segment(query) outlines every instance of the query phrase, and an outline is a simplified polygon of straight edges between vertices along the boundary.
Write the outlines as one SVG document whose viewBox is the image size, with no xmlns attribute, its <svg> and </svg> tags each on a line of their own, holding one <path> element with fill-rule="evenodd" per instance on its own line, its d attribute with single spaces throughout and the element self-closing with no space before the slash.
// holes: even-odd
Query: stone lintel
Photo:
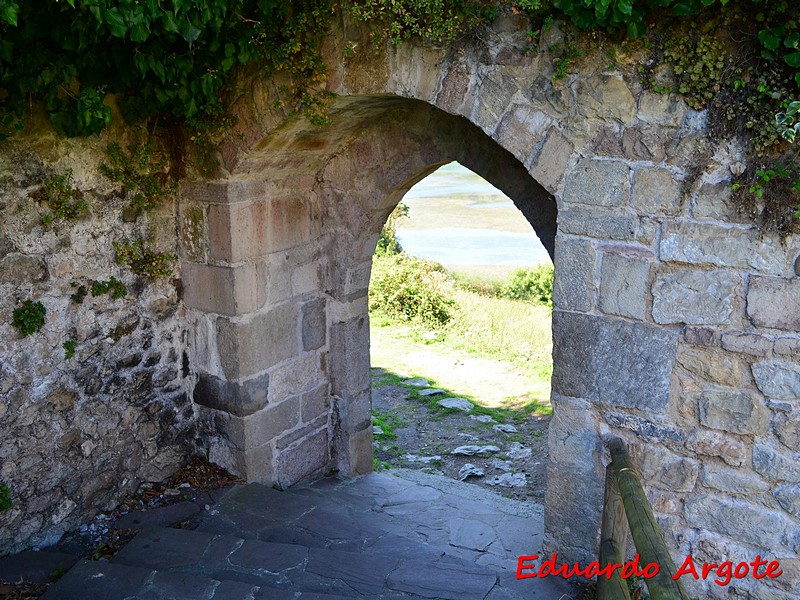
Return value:
<svg viewBox="0 0 800 600">
<path fill-rule="evenodd" d="M 181 266 L 181 275 L 184 287 L 184 301 L 187 306 L 206 312 L 229 316 L 243 315 L 259 310 L 266 302 L 266 288 L 267 270 L 264 263 L 255 263 L 236 266 L 218 266 L 182 261 Z"/>
</svg>

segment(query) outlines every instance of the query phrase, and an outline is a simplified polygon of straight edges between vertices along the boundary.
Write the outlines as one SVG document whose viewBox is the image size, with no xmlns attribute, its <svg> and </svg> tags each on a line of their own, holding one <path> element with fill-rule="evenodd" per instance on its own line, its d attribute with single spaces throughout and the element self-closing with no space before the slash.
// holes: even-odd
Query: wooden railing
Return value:
<svg viewBox="0 0 800 600">
<path fill-rule="evenodd" d="M 612 459 L 606 470 L 606 485 L 601 534 L 599 560 L 601 569 L 609 564 L 622 565 L 629 532 L 630 532 L 642 566 L 654 563 L 658 566 L 658 573 L 645 579 L 651 600 L 691 600 L 680 580 L 673 580 L 672 576 L 677 570 L 668 550 L 662 533 L 656 521 L 651 507 L 645 495 L 639 476 L 634 467 L 623 441 L 616 437 L 606 442 Z M 630 600 L 629 591 L 620 569 L 616 569 L 610 578 L 600 574 L 597 580 L 598 600 Z"/>
</svg>

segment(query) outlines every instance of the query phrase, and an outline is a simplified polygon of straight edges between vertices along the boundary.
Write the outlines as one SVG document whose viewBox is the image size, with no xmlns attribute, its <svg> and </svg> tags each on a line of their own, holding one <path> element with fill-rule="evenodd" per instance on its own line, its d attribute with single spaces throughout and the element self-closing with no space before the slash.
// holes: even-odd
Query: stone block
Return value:
<svg viewBox="0 0 800 600">
<path fill-rule="evenodd" d="M 200 373 L 194 389 L 193 396 L 194 402 L 200 405 L 223 411 L 232 415 L 245 416 L 253 413 L 266 406 L 268 400 L 269 374 L 263 374 L 239 383 L 227 381 L 206 373 Z"/>
<path fill-rule="evenodd" d="M 749 392 L 732 389 L 716 389 L 705 391 L 700 395 L 699 406 L 699 418 L 701 423 L 706 426 L 718 430 L 745 435 L 749 434 L 758 436 L 766 433 L 769 427 L 769 412 L 759 397 Z"/>
<path fill-rule="evenodd" d="M 470 70 L 470 66 L 463 62 L 457 62 L 451 65 L 442 81 L 441 88 L 436 99 L 436 105 L 443 110 L 452 114 L 465 114 L 465 101 L 470 96 L 468 93 L 472 79 L 472 74 Z"/>
<path fill-rule="evenodd" d="M 347 321 L 333 324 L 330 329 L 331 387 L 331 393 L 341 397 L 347 397 L 371 388 L 369 346 L 369 324 L 366 316 L 360 316 Z"/>
<path fill-rule="evenodd" d="M 751 276 L 747 299 L 747 314 L 756 326 L 793 331 L 800 331 L 800 278 L 782 279 L 784 278 Z"/>
<path fill-rule="evenodd" d="M 774 493 L 774 495 L 781 507 L 789 513 L 796 517 L 800 517 L 800 484 L 787 484 L 779 487 Z"/>
<path fill-rule="evenodd" d="M 241 315 L 253 312 L 263 307 L 266 301 L 266 268 L 263 263 L 249 264 L 233 267 L 222 267 L 181 261 L 181 277 L 184 288 L 184 301 L 187 306 L 203 311 L 229 316 Z"/>
<path fill-rule="evenodd" d="M 739 469 L 735 469 L 711 463 L 703 466 L 701 480 L 703 485 L 732 495 L 749 496 L 760 494 L 769 490 L 769 485 L 756 475 L 750 472 Z"/>
<path fill-rule="evenodd" d="M 585 236 L 597 239 L 624 241 L 635 241 L 639 223 L 634 217 L 613 213 L 607 210 L 587 208 L 572 208 L 558 209 L 558 229 L 560 233 Z"/>
<path fill-rule="evenodd" d="M 787 525 L 786 519 L 778 513 L 753 504 L 737 500 L 707 495 L 691 497 L 685 504 L 685 512 L 687 523 L 692 527 L 707 529 L 762 548 L 775 548 L 779 546 L 781 534 Z"/>
<path fill-rule="evenodd" d="M 553 400 L 556 407 L 548 429 L 548 443 L 550 459 L 562 466 L 578 468 L 582 470 L 597 462 L 601 449 L 601 443 L 591 410 L 591 404 L 584 400 L 555 395 Z"/>
<path fill-rule="evenodd" d="M 631 431 L 644 440 L 650 442 L 654 441 L 665 442 L 683 442 L 685 438 L 684 432 L 670 425 L 660 424 L 653 421 L 637 415 L 624 414 L 618 413 L 607 413 L 605 416 L 607 423 L 613 427 L 627 429 Z"/>
<path fill-rule="evenodd" d="M 699 473 L 699 466 L 696 460 L 679 456 L 663 448 L 656 446 L 646 446 L 641 449 L 642 458 L 640 460 L 641 475 L 649 485 L 674 492 L 689 492 L 694 489 Z"/>
<path fill-rule="evenodd" d="M 658 413 L 665 411 L 669 402 L 670 376 L 675 358 L 678 335 L 677 330 L 641 323 L 633 323 L 619 319 L 567 313 L 558 310 L 553 313 L 553 359 L 554 365 L 553 390 L 561 395 L 581 398 L 611 406 L 633 407 Z"/>
<path fill-rule="evenodd" d="M 754 229 L 741 229 L 714 225 L 707 223 L 695 223 L 684 221 L 670 221 L 663 225 L 660 247 L 660 257 L 663 261 L 744 269 L 773 274 L 782 274 L 786 267 L 785 251 L 777 238 L 760 236 Z"/>
<path fill-rule="evenodd" d="M 714 328 L 695 326 L 687 326 L 684 330 L 684 340 L 689 344 L 707 347 L 720 347 L 720 336 Z"/>
<path fill-rule="evenodd" d="M 45 281 L 48 277 L 48 273 L 46 265 L 44 261 L 37 257 L 14 252 L 8 254 L 0 260 L 0 283 L 40 282 Z"/>
<path fill-rule="evenodd" d="M 621 145 L 622 156 L 632 161 L 644 161 L 654 163 L 662 163 L 666 157 L 665 147 L 667 143 L 667 139 L 662 130 L 649 127 L 636 126 L 625 129 L 622 134 Z"/>
<path fill-rule="evenodd" d="M 486 76 L 479 80 L 479 87 L 475 96 L 476 101 L 472 116 L 471 121 L 483 129 L 487 134 L 491 134 L 495 129 L 500 119 L 508 108 L 514 95 L 517 91 L 517 84 L 514 78 L 504 74 L 499 70 L 490 70 Z"/>
<path fill-rule="evenodd" d="M 268 194 L 268 183 L 263 180 L 255 179 L 253 180 L 230 180 L 208 181 L 185 181 L 181 183 L 180 190 L 181 196 L 195 201 L 216 204 L 231 204 L 241 202 L 264 200 Z"/>
<path fill-rule="evenodd" d="M 574 151 L 574 145 L 557 127 L 551 127 L 540 150 L 532 162 L 529 172 L 534 179 L 551 194 L 555 194 L 563 178 L 570 159 Z"/>
<path fill-rule="evenodd" d="M 225 318 L 219 318 L 216 323 L 218 351 L 223 372 L 228 380 L 234 380 L 263 372 L 282 361 L 299 353 L 299 307 L 292 303 L 284 303 L 245 321 L 235 321 Z"/>
<path fill-rule="evenodd" d="M 544 113 L 528 105 L 514 104 L 506 112 L 493 136 L 501 146 L 510 152 L 523 164 L 527 164 L 532 152 L 541 144 L 554 120 Z"/>
<path fill-rule="evenodd" d="M 796 450 L 800 448 L 800 411 L 791 411 L 779 414 L 775 414 L 772 420 L 772 427 L 773 431 L 783 445 L 792 450 Z"/>
<path fill-rule="evenodd" d="M 208 231 L 205 208 L 201 205 L 191 204 L 187 206 L 181 206 L 179 216 L 180 246 L 183 257 L 192 262 L 203 263 L 207 261 L 208 243 Z"/>
<path fill-rule="evenodd" d="M 771 338 L 757 334 L 745 333 L 724 333 L 721 337 L 721 344 L 724 349 L 733 352 L 748 354 L 754 356 L 766 356 L 771 353 L 773 346 L 773 342 Z"/>
<path fill-rule="evenodd" d="M 304 393 L 319 384 L 324 378 L 317 353 L 306 353 L 298 357 L 286 361 L 275 367 L 270 371 L 269 390 L 269 399 L 271 403 L 280 402 L 289 397 Z"/>
<path fill-rule="evenodd" d="M 642 259 L 609 253 L 603 255 L 601 270 L 600 299 L 600 309 L 607 314 L 622 316 L 644 321 L 648 292 L 649 262 Z"/>
<path fill-rule="evenodd" d="M 319 417 L 329 415 L 330 411 L 330 402 L 329 387 L 326 383 L 308 391 L 300 396 L 301 412 L 301 421 L 305 423 L 310 422 Z"/>
<path fill-rule="evenodd" d="M 285 433 L 297 427 L 300 422 L 300 401 L 298 396 L 294 396 L 276 404 L 271 404 L 261 410 L 246 417 L 244 421 L 244 433 L 247 449 L 268 444 Z"/>
<path fill-rule="evenodd" d="M 576 106 L 581 115 L 589 118 L 609 120 L 624 123 L 628 123 L 634 120 L 636 115 L 636 100 L 620 74 L 603 73 L 580 78 L 575 82 Z"/>
<path fill-rule="evenodd" d="M 652 287 L 653 300 L 652 313 L 654 322 L 661 324 L 678 324 L 703 325 L 728 324 L 733 314 L 736 294 L 741 285 L 741 278 L 737 275 L 724 271 L 677 271 L 657 274 Z"/>
<path fill-rule="evenodd" d="M 301 310 L 301 333 L 303 350 L 307 351 L 319 349 L 326 344 L 327 340 L 326 301 L 324 298 L 318 298 L 302 305 Z"/>
<path fill-rule="evenodd" d="M 595 470 L 585 470 L 577 471 L 572 467 L 562 467 L 551 462 L 547 468 L 547 478 L 548 484 L 545 491 L 545 534 L 550 537 L 550 544 L 562 557 L 565 547 L 581 548 L 592 554 L 596 554 L 599 540 L 599 532 L 604 491 L 602 472 Z"/>
<path fill-rule="evenodd" d="M 252 203 L 218 204 L 211 205 L 208 209 L 209 247 L 211 259 L 232 263 L 255 259 L 267 253 L 266 242 L 270 224 L 268 220 L 268 201 L 264 201 Z"/>
<path fill-rule="evenodd" d="M 691 211 L 694 218 L 699 219 L 709 219 L 727 223 L 751 224 L 752 220 L 750 216 L 739 211 L 732 199 L 732 191 L 727 182 L 714 183 L 704 183 L 693 199 Z"/>
<path fill-rule="evenodd" d="M 630 169 L 624 162 L 609 160 L 581 159 L 568 174 L 565 183 L 562 199 L 565 204 L 584 204 L 598 206 L 619 206 L 627 202 L 631 186 Z"/>
<path fill-rule="evenodd" d="M 347 435 L 347 444 L 346 448 L 347 456 L 346 460 L 342 460 L 341 456 L 337 456 L 337 464 L 343 476 L 351 477 L 372 472 L 373 468 L 373 437 L 371 425 L 366 428 Z"/>
<path fill-rule="evenodd" d="M 775 341 L 773 350 L 776 355 L 800 355 L 800 338 L 795 338 L 788 337 L 784 338 L 777 338 Z"/>
<path fill-rule="evenodd" d="M 278 437 L 275 446 L 276 450 L 282 451 L 299 442 L 302 444 L 304 439 L 310 437 L 323 429 L 327 430 L 329 423 L 327 415 L 322 415 L 316 419 Z"/>
<path fill-rule="evenodd" d="M 651 92 L 644 92 L 639 96 L 638 109 L 638 115 L 639 119 L 645 122 L 666 127 L 680 127 L 688 111 L 688 108 L 682 97 L 676 94 L 671 94 L 667 95 Z"/>
<path fill-rule="evenodd" d="M 677 181 L 671 171 L 665 168 L 641 168 L 634 173 L 634 181 L 632 194 L 634 206 L 643 214 L 652 215 L 675 215 L 681 210 L 681 183 Z"/>
<path fill-rule="evenodd" d="M 744 364 L 738 359 L 733 357 L 726 353 L 716 349 L 682 346 L 678 349 L 677 360 L 681 367 L 705 381 L 719 385 L 731 387 L 735 387 L 740 384 L 744 370 Z"/>
<path fill-rule="evenodd" d="M 329 468 L 330 452 L 327 428 L 308 438 L 304 442 L 282 451 L 275 458 L 275 468 L 276 480 L 283 488 L 309 478 L 315 475 L 320 475 Z"/>
<path fill-rule="evenodd" d="M 562 309 L 589 312 L 594 306 L 594 277 L 596 253 L 591 241 L 583 239 L 568 238 L 558 235 L 556 239 L 554 264 L 558 266 L 555 278 L 553 293 L 553 301 L 555 306 Z"/>
<path fill-rule="evenodd" d="M 298 198 L 273 199 L 269 204 L 269 208 L 267 216 L 269 225 L 266 238 L 265 249 L 267 253 L 278 252 L 301 244 L 310 240 L 314 233 L 312 215 L 308 201 Z"/>
<path fill-rule="evenodd" d="M 695 430 L 689 434 L 686 443 L 686 448 L 699 454 L 707 456 L 715 456 L 720 458 L 729 465 L 738 467 L 744 464 L 747 452 L 745 446 L 742 442 L 735 438 L 718 432 L 706 430 Z"/>
<path fill-rule="evenodd" d="M 783 360 L 764 360 L 753 364 L 751 368 L 757 387 L 767 397 L 775 399 L 796 400 L 800 399 L 800 364 Z"/>
<path fill-rule="evenodd" d="M 800 483 L 800 453 L 795 452 L 794 454 L 779 451 L 764 444 L 756 444 L 753 450 L 752 460 L 754 470 L 772 482 Z"/>
</svg>

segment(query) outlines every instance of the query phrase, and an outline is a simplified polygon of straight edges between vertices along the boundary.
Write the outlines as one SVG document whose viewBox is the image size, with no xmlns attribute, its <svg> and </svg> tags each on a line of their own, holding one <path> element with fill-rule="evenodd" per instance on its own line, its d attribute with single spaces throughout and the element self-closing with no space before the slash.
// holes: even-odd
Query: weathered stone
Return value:
<svg viewBox="0 0 800 600">
<path fill-rule="evenodd" d="M 703 455 L 720 457 L 726 463 L 732 466 L 740 466 L 744 464 L 746 453 L 746 448 L 742 442 L 732 437 L 714 431 L 702 430 L 694 430 L 687 439 L 686 444 L 686 448 Z"/>
<path fill-rule="evenodd" d="M 319 358 L 316 353 L 306 353 L 296 358 L 286 361 L 275 367 L 270 371 L 269 386 L 269 403 L 277 403 L 291 396 L 303 393 L 318 385 L 323 381 L 324 375 L 320 367 Z"/>
<path fill-rule="evenodd" d="M 614 74 L 601 74 L 579 79 L 576 83 L 575 91 L 577 98 L 577 107 L 580 114 L 594 118 L 618 121 L 622 123 L 629 123 L 635 118 L 636 100 L 621 76 Z"/>
<path fill-rule="evenodd" d="M 750 284 L 747 297 L 747 314 L 757 326 L 793 331 L 800 331 L 800 278 L 786 279 L 774 277 L 766 277 L 752 276 L 750 280 Z"/>
<path fill-rule="evenodd" d="M 481 552 L 485 552 L 491 543 L 495 542 L 496 536 L 493 528 L 488 525 L 477 520 L 469 520 L 460 518 L 450 519 L 450 545 L 457 547 L 465 548 Z"/>
<path fill-rule="evenodd" d="M 776 482 L 800 483 L 800 452 L 793 455 L 778 451 L 764 444 L 757 443 L 753 449 L 753 466 L 754 470 L 769 480 Z"/>
<path fill-rule="evenodd" d="M 773 350 L 776 355 L 800 355 L 800 338 L 779 338 L 775 340 Z"/>
<path fill-rule="evenodd" d="M 769 412 L 760 399 L 753 394 L 747 392 L 730 389 L 717 389 L 702 392 L 699 402 L 699 417 L 702 424 L 711 428 L 739 434 L 763 435 L 768 429 L 769 421 Z"/>
<path fill-rule="evenodd" d="M 534 159 L 529 171 L 533 178 L 550 193 L 555 193 L 564 176 L 565 171 L 571 156 L 574 151 L 574 145 L 557 127 L 551 127 L 541 149 Z"/>
<path fill-rule="evenodd" d="M 600 443 L 596 425 L 591 416 L 591 404 L 587 401 L 575 398 L 569 398 L 554 394 L 554 413 L 548 428 L 548 446 L 550 450 L 550 455 L 562 466 L 571 466 L 578 469 L 586 469 L 588 464 L 592 464 L 599 453 L 598 447 Z M 517 451 L 515 455 L 521 458 L 521 452 Z M 511 458 L 510 452 L 505 453 Z"/>
<path fill-rule="evenodd" d="M 232 415 L 245 416 L 253 413 L 266 406 L 268 400 L 269 374 L 263 374 L 247 380 L 241 383 L 229 382 L 212 375 L 200 372 L 194 391 L 192 399 L 198 404 L 226 412 Z"/>
<path fill-rule="evenodd" d="M 415 387 L 426 387 L 430 385 L 429 381 L 423 378 L 411 378 L 413 379 L 408 379 L 401 382 L 403 385 Z"/>
<path fill-rule="evenodd" d="M 792 450 L 797 451 L 800 447 L 800 411 L 788 411 L 782 414 L 777 414 L 773 417 L 772 426 L 774 432 L 783 445 Z"/>
<path fill-rule="evenodd" d="M 619 206 L 627 201 L 630 191 L 630 169 L 625 163 L 618 161 L 584 159 L 579 161 L 573 170 L 568 174 L 565 184 L 562 199 L 565 204 L 584 204 L 600 206 Z"/>
<path fill-rule="evenodd" d="M 699 466 L 696 460 L 679 456 L 661 447 L 648 445 L 640 448 L 633 448 L 631 452 L 633 456 L 641 456 L 639 461 L 642 477 L 651 485 L 676 492 L 688 492 L 693 490 L 698 477 Z"/>
<path fill-rule="evenodd" d="M 632 196 L 634 205 L 643 213 L 648 215 L 657 214 L 673 215 L 680 211 L 681 185 L 667 168 L 641 168 L 635 172 Z"/>
<path fill-rule="evenodd" d="M 682 123 L 688 109 L 683 98 L 676 94 L 671 94 L 667 95 L 651 92 L 643 92 L 639 98 L 638 109 L 638 113 L 639 119 L 648 123 L 669 127 L 679 127 Z"/>
<path fill-rule="evenodd" d="M 497 424 L 493 426 L 493 430 L 503 433 L 511 434 L 519 432 L 518 429 L 514 426 L 510 424 L 502 423 L 504 424 Z"/>
<path fill-rule="evenodd" d="M 664 224 L 660 246 L 660 257 L 663 261 L 746 269 L 775 274 L 781 274 L 785 268 L 784 252 L 779 241 L 772 238 L 760 238 L 755 230 L 724 227 L 703 223 L 694 223 L 686 221 L 672 221 Z"/>
<path fill-rule="evenodd" d="M 731 198 L 732 191 L 728 183 L 723 182 L 715 184 L 704 183 L 696 195 L 692 203 L 692 216 L 697 219 L 710 219 L 728 223 L 739 223 L 746 224 L 752 221 L 749 216 L 739 211 Z"/>
<path fill-rule="evenodd" d="M 743 369 L 741 362 L 728 354 L 715 349 L 682 346 L 678 348 L 677 361 L 684 369 L 708 382 L 730 387 L 735 387 L 740 383 Z"/>
<path fill-rule="evenodd" d="M 440 598 L 446 600 L 482 600 L 495 584 L 497 577 L 493 570 L 481 567 L 435 561 L 410 560 L 403 563 L 387 576 L 387 584 L 390 589 L 409 593 L 428 598 Z"/>
<path fill-rule="evenodd" d="M 769 490 L 769 485 L 757 476 L 749 472 L 713 464 L 703 465 L 701 481 L 703 485 L 733 495 L 747 496 L 756 493 L 762 493 Z"/>
<path fill-rule="evenodd" d="M 800 399 L 800 364 L 783 360 L 766 360 L 752 364 L 752 374 L 760 391 L 769 398 L 795 400 Z"/>
<path fill-rule="evenodd" d="M 367 318 L 363 316 L 344 322 L 334 324 L 330 327 L 331 391 L 334 395 L 346 397 L 363 390 L 367 390 L 371 387 L 369 352 L 369 327 Z"/>
<path fill-rule="evenodd" d="M 482 477 L 486 474 L 483 469 L 477 467 L 471 463 L 466 463 L 459 469 L 458 476 L 459 480 L 463 481 L 470 477 Z M 438 459 L 441 460 L 441 457 Z"/>
<path fill-rule="evenodd" d="M 218 351 L 221 365 L 227 379 L 233 380 L 259 373 L 298 353 L 299 347 L 298 322 L 299 318 L 297 304 L 285 303 L 257 315 L 248 321 L 235 321 L 225 318 L 219 318 L 216 323 Z"/>
<path fill-rule="evenodd" d="M 622 155 L 626 158 L 633 161 L 648 161 L 654 163 L 661 163 L 666 157 L 665 149 L 666 141 L 665 136 L 653 128 L 637 126 L 624 129 L 622 137 Z"/>
<path fill-rule="evenodd" d="M 754 356 L 766 356 L 771 353 L 773 345 L 773 341 L 768 337 L 756 334 L 744 333 L 724 333 L 721 337 L 721 344 L 724 349 L 733 352 L 748 354 Z"/>
<path fill-rule="evenodd" d="M 541 144 L 553 121 L 548 115 L 527 105 L 516 104 L 511 106 L 502 119 L 494 135 L 499 143 L 517 157 L 521 162 L 526 163 L 534 149 Z"/>
<path fill-rule="evenodd" d="M 557 266 L 557 273 L 554 280 L 553 297 L 553 302 L 556 307 L 567 310 L 590 311 L 594 305 L 594 291 L 595 251 L 590 241 L 581 239 L 566 238 L 565 236 L 557 236 L 554 262 Z"/>
<path fill-rule="evenodd" d="M 606 405 L 631 407 L 658 412 L 665 410 L 669 401 L 670 375 L 675 356 L 678 332 L 671 329 L 641 323 L 632 323 L 617 319 L 565 313 L 556 310 L 553 315 L 554 363 L 553 390 L 562 395 L 586 399 Z M 627 375 L 623 378 L 619 377 L 620 372 Z"/>
<path fill-rule="evenodd" d="M 6 255 L 0 261 L 0 283 L 40 282 L 46 280 L 48 276 L 47 268 L 43 260 L 34 256 L 14 252 Z"/>
<path fill-rule="evenodd" d="M 250 264 L 233 267 L 223 267 L 185 262 L 181 262 L 181 277 L 184 288 L 184 300 L 187 306 L 204 311 L 230 316 L 246 314 L 260 309 L 265 304 L 266 269 L 263 263 Z"/>
<path fill-rule="evenodd" d="M 301 410 L 301 420 L 304 422 L 310 422 L 318 418 L 323 415 L 328 415 L 330 411 L 330 403 L 329 388 L 326 382 L 300 396 Z"/>
<path fill-rule="evenodd" d="M 714 531 L 759 547 L 777 547 L 780 543 L 780 536 L 786 525 L 786 519 L 776 512 L 745 502 L 708 495 L 692 497 L 685 502 L 686 520 L 690 526 Z"/>
<path fill-rule="evenodd" d="M 445 390 L 437 388 L 428 388 L 420 391 L 418 396 L 427 397 L 445 394 Z"/>
<path fill-rule="evenodd" d="M 488 478 L 484 482 L 486 485 L 504 487 L 508 488 L 523 487 L 527 486 L 527 478 L 525 473 L 517 472 L 519 473 L 505 473 Z"/>
<path fill-rule="evenodd" d="M 675 442 L 682 442 L 685 438 L 684 432 L 674 427 L 667 425 L 660 425 L 641 416 L 615 413 L 610 413 L 606 415 L 606 421 L 611 425 L 615 427 L 627 429 L 633 432 L 646 441 Z"/>
<path fill-rule="evenodd" d="M 631 216 L 611 213 L 606 210 L 587 208 L 574 208 L 559 209 L 559 232 L 606 240 L 635 241 L 638 226 L 636 219 Z"/>
<path fill-rule="evenodd" d="M 303 305 L 301 310 L 302 314 L 301 331 L 302 338 L 303 350 L 307 351 L 317 349 L 325 345 L 327 338 L 327 327 L 325 310 L 326 308 L 326 302 L 324 298 L 318 298 Z"/>
<path fill-rule="evenodd" d="M 791 514 L 796 517 L 800 517 L 800 484 L 790 484 L 779 487 L 773 494 L 782 508 Z"/>
<path fill-rule="evenodd" d="M 437 401 L 438 405 L 444 408 L 458 410 L 464 412 L 471 412 L 475 405 L 463 398 L 448 398 Z"/>
<path fill-rule="evenodd" d="M 654 322 L 662 324 L 673 324 L 682 323 L 698 325 L 727 324 L 733 313 L 736 292 L 742 282 L 739 277 L 726 271 L 681 271 L 677 272 L 658 273 L 652 287 L 653 299 L 652 311 Z"/>
<path fill-rule="evenodd" d="M 649 261 L 617 254 L 608 253 L 603 255 L 601 268 L 600 307 L 604 313 L 632 318 L 639 320 L 645 320 L 645 313 L 649 272 Z"/>
<path fill-rule="evenodd" d="M 496 446 L 490 445 L 481 446 L 473 445 L 466 445 L 455 448 L 451 453 L 452 455 L 471 456 L 477 455 L 482 456 L 500 452 L 500 448 Z"/>
</svg>

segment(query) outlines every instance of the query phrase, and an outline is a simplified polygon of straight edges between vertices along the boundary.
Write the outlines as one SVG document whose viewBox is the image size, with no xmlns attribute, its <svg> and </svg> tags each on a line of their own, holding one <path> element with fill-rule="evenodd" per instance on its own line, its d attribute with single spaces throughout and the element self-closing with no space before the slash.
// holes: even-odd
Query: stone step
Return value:
<svg viewBox="0 0 800 600">
<path fill-rule="evenodd" d="M 82 560 L 72 568 L 42 596 L 41 600 L 227 600 L 254 600 L 258 598 L 272 598 L 272 595 L 264 595 L 258 586 L 252 584 L 234 581 L 220 581 L 208 577 L 179 572 L 165 572 L 102 561 Z"/>
<path fill-rule="evenodd" d="M 496 571 L 454 557 L 442 556 L 425 559 L 408 553 L 384 554 L 359 553 L 255 540 L 197 531 L 153 527 L 144 529 L 113 559 L 113 563 L 163 573 L 192 575 L 220 581 L 240 582 L 256 587 L 271 598 L 295 598 L 295 593 L 332 595 L 350 598 L 367 598 L 377 600 L 383 598 L 438 598 L 452 600 L 482 600 L 497 583 Z"/>
</svg>

